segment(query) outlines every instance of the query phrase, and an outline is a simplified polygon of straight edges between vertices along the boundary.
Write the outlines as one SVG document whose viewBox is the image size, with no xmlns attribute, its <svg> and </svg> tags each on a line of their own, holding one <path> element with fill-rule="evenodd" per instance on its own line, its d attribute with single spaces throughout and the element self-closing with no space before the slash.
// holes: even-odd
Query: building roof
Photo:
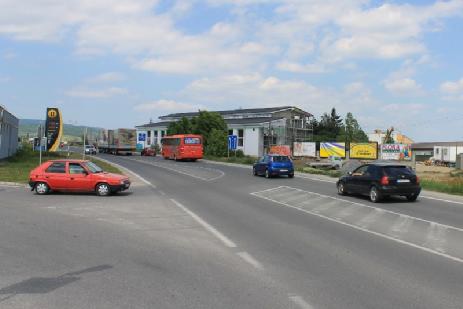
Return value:
<svg viewBox="0 0 463 309">
<path fill-rule="evenodd" d="M 441 146 L 454 147 L 458 146 L 459 147 L 463 147 L 463 141 L 457 141 L 455 142 L 430 142 L 416 143 L 412 144 L 411 148 L 414 149 L 433 149 L 435 145 L 436 146 Z"/>
<path fill-rule="evenodd" d="M 214 111 L 222 115 L 243 114 L 253 114 L 268 113 L 272 113 L 289 109 L 300 109 L 296 107 L 290 106 L 282 106 L 278 107 L 261 108 L 241 109 L 230 110 L 218 111 Z M 160 119 L 171 118 L 193 117 L 198 115 L 200 113 L 198 112 L 189 112 L 187 113 L 174 113 L 159 117 Z M 301 109 L 302 112 L 307 113 L 307 115 L 312 115 L 302 110 Z"/>
<path fill-rule="evenodd" d="M 253 118 L 248 118 L 228 119 L 224 119 L 225 123 L 228 125 L 242 125 L 263 124 L 268 123 L 271 121 L 276 121 L 284 118 L 280 117 L 281 118 L 264 117 L 255 117 Z M 138 126 L 135 127 L 137 128 L 145 128 L 164 127 L 168 127 L 168 126 L 172 121 L 163 121 L 161 122 L 155 122 L 142 125 Z"/>
<path fill-rule="evenodd" d="M 161 122 L 153 122 L 142 125 L 136 126 L 136 128 L 140 128 L 157 127 L 166 127 L 173 121 L 163 121 Z"/>
</svg>

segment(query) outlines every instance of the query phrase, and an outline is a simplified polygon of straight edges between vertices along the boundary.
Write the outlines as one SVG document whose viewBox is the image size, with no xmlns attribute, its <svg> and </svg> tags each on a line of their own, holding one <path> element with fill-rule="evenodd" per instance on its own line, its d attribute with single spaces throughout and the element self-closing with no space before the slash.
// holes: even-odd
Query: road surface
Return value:
<svg viewBox="0 0 463 309">
<path fill-rule="evenodd" d="M 458 199 L 445 200 L 431 196 L 420 198 L 415 204 L 396 199 L 373 205 L 364 197 L 338 197 L 333 183 L 300 177 L 267 179 L 252 176 L 250 169 L 200 162 L 177 162 L 149 157 L 122 157 L 99 155 L 134 172 L 131 178 L 137 181 L 130 193 L 103 199 L 88 195 L 53 194 L 45 197 L 15 193 L 21 199 L 0 207 L 0 254 L 2 266 L 0 273 L 0 307 L 11 308 L 116 308 L 350 308 L 463 308 L 463 203 Z M 15 189 L 10 189 L 0 194 L 11 198 Z M 37 205 L 23 205 L 36 200 Z"/>
</svg>

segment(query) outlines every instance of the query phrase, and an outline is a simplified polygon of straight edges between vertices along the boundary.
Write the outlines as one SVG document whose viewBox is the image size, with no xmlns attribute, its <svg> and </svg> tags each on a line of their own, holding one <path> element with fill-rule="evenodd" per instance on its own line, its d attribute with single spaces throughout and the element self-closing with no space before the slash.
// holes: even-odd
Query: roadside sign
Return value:
<svg viewBox="0 0 463 309">
<path fill-rule="evenodd" d="M 141 141 L 139 142 L 144 141 L 142 142 L 146 141 L 146 133 L 139 133 L 138 136 L 138 141 Z"/>
<path fill-rule="evenodd" d="M 238 137 L 237 135 L 229 135 L 228 138 L 228 149 L 231 150 L 235 150 L 237 149 L 237 145 Z"/>
</svg>

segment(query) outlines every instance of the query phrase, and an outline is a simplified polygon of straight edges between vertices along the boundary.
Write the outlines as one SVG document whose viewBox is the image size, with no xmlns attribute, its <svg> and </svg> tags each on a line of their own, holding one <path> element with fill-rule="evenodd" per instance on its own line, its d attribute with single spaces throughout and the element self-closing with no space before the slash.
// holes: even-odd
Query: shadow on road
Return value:
<svg viewBox="0 0 463 309">
<path fill-rule="evenodd" d="M 94 272 L 98 272 L 113 268 L 113 266 L 109 265 L 101 265 L 89 268 L 78 271 L 66 273 L 57 277 L 34 277 L 11 285 L 0 289 L 0 295 L 8 295 L 5 297 L 0 298 L 0 303 L 15 296 L 19 294 L 44 294 L 49 293 L 59 288 L 79 280 L 82 278 L 78 276 L 80 275 Z"/>
</svg>

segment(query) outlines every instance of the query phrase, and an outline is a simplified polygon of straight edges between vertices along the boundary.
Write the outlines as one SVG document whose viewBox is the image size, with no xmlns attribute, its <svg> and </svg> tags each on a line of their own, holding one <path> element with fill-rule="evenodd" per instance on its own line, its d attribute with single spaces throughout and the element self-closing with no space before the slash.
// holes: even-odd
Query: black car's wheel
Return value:
<svg viewBox="0 0 463 309">
<path fill-rule="evenodd" d="M 256 176 L 258 175 L 257 170 L 254 166 L 253 168 L 253 175 Z"/>
<path fill-rule="evenodd" d="M 418 194 L 409 194 L 411 195 L 407 195 L 406 197 L 408 201 L 413 202 L 417 200 L 418 196 Z"/>
<path fill-rule="evenodd" d="M 268 169 L 266 169 L 265 172 L 265 178 L 271 178 L 271 175 Z"/>
<path fill-rule="evenodd" d="M 111 191 L 111 190 L 108 184 L 104 183 L 101 183 L 96 186 L 96 190 L 95 190 L 97 195 L 100 196 L 106 196 L 110 195 Z"/>
<path fill-rule="evenodd" d="M 48 193 L 49 193 L 50 189 L 48 185 L 44 182 L 37 182 L 35 186 L 35 192 L 39 195 L 44 195 Z"/>
<path fill-rule="evenodd" d="M 370 190 L 370 195 L 369 193 L 370 200 L 371 202 L 376 203 L 380 201 L 382 197 L 381 198 L 381 194 L 375 186 L 372 186 Z"/>
<path fill-rule="evenodd" d="M 348 194 L 345 189 L 345 185 L 344 182 L 339 182 L 337 186 L 338 194 L 341 195 L 346 195 Z"/>
<path fill-rule="evenodd" d="M 290 178 L 294 178 L 294 174 L 289 174 L 288 177 Z"/>
</svg>

